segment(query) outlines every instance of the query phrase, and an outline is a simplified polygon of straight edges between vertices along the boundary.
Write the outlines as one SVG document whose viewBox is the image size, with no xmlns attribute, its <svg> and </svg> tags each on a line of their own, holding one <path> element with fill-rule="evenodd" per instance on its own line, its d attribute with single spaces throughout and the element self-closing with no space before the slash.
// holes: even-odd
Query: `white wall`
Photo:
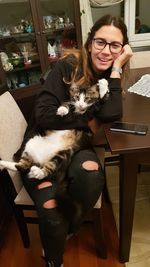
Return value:
<svg viewBox="0 0 150 267">
<path fill-rule="evenodd" d="M 92 12 L 93 22 L 94 22 L 98 19 L 104 15 L 109 14 L 111 14 L 115 16 L 120 16 L 121 14 L 121 4 L 116 4 L 118 5 L 114 5 L 110 7 L 96 8 L 91 8 Z"/>
<path fill-rule="evenodd" d="M 121 16 L 121 5 L 123 5 L 123 3 L 118 4 L 114 5 L 113 5 L 109 7 L 97 8 L 92 8 L 92 12 L 93 22 L 94 22 L 102 16 L 106 14 L 110 14 L 114 15 Z M 142 24 L 146 24 L 146 25 L 150 26 L 150 17 L 149 13 L 150 9 L 150 0 L 139 0 L 139 16 L 138 16 L 140 19 Z"/>
</svg>

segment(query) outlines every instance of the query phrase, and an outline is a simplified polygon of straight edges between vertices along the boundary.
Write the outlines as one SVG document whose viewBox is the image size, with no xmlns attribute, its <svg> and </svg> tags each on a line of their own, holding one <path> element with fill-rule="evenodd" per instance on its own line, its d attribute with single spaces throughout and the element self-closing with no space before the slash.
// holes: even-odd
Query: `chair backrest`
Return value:
<svg viewBox="0 0 150 267">
<path fill-rule="evenodd" d="M 27 123 L 22 113 L 17 104 L 12 96 L 9 92 L 5 92 L 4 94 L 0 95 L 0 158 L 4 160 L 13 161 L 13 156 L 14 154 L 20 146 L 22 142 L 25 130 L 26 130 L 27 124 Z M 21 188 L 22 184 L 19 173 L 10 171 L 9 172 L 17 192 L 19 192 L 20 188 Z"/>
</svg>

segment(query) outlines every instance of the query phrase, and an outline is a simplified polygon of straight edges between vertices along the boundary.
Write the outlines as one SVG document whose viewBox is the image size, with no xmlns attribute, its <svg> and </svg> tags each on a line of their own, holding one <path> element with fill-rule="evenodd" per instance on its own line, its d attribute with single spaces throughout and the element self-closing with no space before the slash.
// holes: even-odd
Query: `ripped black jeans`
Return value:
<svg viewBox="0 0 150 267">
<path fill-rule="evenodd" d="M 39 223 L 40 235 L 43 248 L 44 248 L 45 256 L 48 262 L 52 262 L 51 266 L 59 267 L 63 260 L 63 256 L 66 238 L 70 227 L 69 222 L 62 214 L 54 203 L 55 198 L 55 194 L 57 187 L 57 183 L 48 183 L 45 187 L 39 188 L 40 185 L 44 184 L 43 180 L 30 179 L 26 176 L 23 176 L 23 182 L 27 190 L 34 202 L 36 206 L 37 211 L 39 218 Z M 81 150 L 75 154 L 68 170 L 68 175 L 69 181 L 68 188 L 68 192 L 72 199 L 80 204 L 82 207 L 83 214 L 90 210 L 95 204 L 99 197 L 102 191 L 104 183 L 104 177 L 102 168 L 96 154 L 93 150 Z M 48 205 L 50 200 L 53 202 Z M 96 164 L 92 166 L 91 163 Z M 89 169 L 89 164 L 91 166 Z"/>
</svg>

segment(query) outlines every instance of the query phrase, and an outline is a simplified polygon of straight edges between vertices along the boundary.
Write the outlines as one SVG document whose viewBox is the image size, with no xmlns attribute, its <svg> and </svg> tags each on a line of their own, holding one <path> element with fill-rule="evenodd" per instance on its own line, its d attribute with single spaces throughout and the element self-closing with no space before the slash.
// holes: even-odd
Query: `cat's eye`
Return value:
<svg viewBox="0 0 150 267">
<path fill-rule="evenodd" d="M 74 98 L 75 101 L 79 100 L 79 95 L 75 95 Z"/>
<path fill-rule="evenodd" d="M 91 99 L 88 95 L 85 99 L 88 103 Z"/>
</svg>

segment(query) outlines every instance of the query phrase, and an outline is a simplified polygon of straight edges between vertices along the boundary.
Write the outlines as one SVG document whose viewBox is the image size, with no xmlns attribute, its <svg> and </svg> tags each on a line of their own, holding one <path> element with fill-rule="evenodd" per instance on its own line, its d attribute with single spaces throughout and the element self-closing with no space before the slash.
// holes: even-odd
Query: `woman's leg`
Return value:
<svg viewBox="0 0 150 267">
<path fill-rule="evenodd" d="M 69 229 L 75 226 L 70 226 L 68 221 L 62 214 L 59 210 L 56 203 L 55 199 L 55 195 L 57 191 L 58 185 L 56 182 L 52 182 L 45 180 L 40 181 L 35 179 L 29 179 L 25 174 L 22 178 L 25 186 L 27 190 L 34 202 L 36 206 L 39 219 L 39 226 L 41 239 L 45 254 L 46 260 L 50 263 L 49 267 L 60 267 L 62 261 L 66 239 Z M 75 154 L 70 165 L 68 172 L 68 179 L 69 183 L 68 188 L 68 192 L 70 196 L 74 201 L 79 203 L 82 208 L 82 215 L 84 215 L 87 211 L 93 207 L 101 193 L 104 182 L 104 179 L 101 167 L 97 157 L 94 151 L 90 150 L 83 150 Z M 78 225 L 82 222 L 80 217 Z"/>
<path fill-rule="evenodd" d="M 55 200 L 55 193 L 57 189 L 57 183 L 48 181 L 49 180 L 44 180 L 40 181 L 35 179 L 30 179 L 26 176 L 23 176 L 23 181 L 26 188 L 31 197 L 35 203 L 39 219 L 39 227 L 41 240 L 43 247 L 46 261 L 48 262 L 50 267 L 59 267 L 62 263 L 65 243 L 68 231 L 69 224 L 62 214 L 58 211 L 57 204 Z"/>
<path fill-rule="evenodd" d="M 68 191 L 71 198 L 76 202 L 80 204 L 83 216 L 92 208 L 93 208 L 97 201 L 102 191 L 104 183 L 104 177 L 102 168 L 98 158 L 94 150 L 82 150 L 78 152 L 77 152 L 73 158 L 68 171 L 68 178 L 70 182 L 69 183 Z"/>
</svg>

